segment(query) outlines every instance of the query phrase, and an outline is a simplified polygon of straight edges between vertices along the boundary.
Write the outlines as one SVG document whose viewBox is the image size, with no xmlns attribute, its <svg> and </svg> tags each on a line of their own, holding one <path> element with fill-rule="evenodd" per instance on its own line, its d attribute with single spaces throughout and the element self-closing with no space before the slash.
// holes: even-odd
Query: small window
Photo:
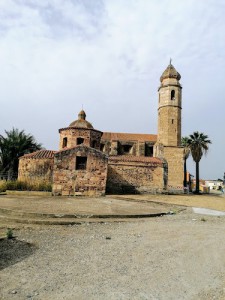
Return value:
<svg viewBox="0 0 225 300">
<path fill-rule="evenodd" d="M 63 140 L 63 147 L 62 145 L 63 148 L 67 147 L 67 137 L 64 137 Z"/>
<path fill-rule="evenodd" d="M 145 156 L 152 157 L 153 155 L 153 146 L 150 146 L 145 144 Z"/>
<path fill-rule="evenodd" d="M 174 124 L 174 119 L 172 119 L 172 124 Z"/>
<path fill-rule="evenodd" d="M 93 142 L 92 140 L 92 148 L 96 148 L 97 144 L 98 143 L 94 140 Z"/>
<path fill-rule="evenodd" d="M 124 154 L 129 154 L 131 151 L 132 146 L 130 145 L 125 145 L 124 144 L 123 149 Z"/>
<path fill-rule="evenodd" d="M 100 144 L 100 149 L 102 152 L 105 151 L 105 145 L 104 144 Z"/>
<path fill-rule="evenodd" d="M 171 93 L 171 100 L 175 100 L 175 90 L 172 90 Z"/>
<path fill-rule="evenodd" d="M 77 138 L 77 145 L 79 145 L 83 143 L 84 141 L 84 139 L 82 138 Z"/>
<path fill-rule="evenodd" d="M 76 170 L 86 170 L 87 164 L 87 157 L 85 157 L 77 156 L 76 159 Z"/>
</svg>

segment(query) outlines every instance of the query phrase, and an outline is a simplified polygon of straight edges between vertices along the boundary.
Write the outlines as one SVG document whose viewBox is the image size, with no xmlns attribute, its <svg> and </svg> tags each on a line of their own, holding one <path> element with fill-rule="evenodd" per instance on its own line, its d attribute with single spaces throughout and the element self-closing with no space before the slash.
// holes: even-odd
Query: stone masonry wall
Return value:
<svg viewBox="0 0 225 300">
<path fill-rule="evenodd" d="M 38 159 L 26 158 L 22 158 L 19 160 L 18 179 L 18 180 L 23 181 L 31 181 L 40 182 L 45 181 L 52 182 L 52 178 L 54 159 L 52 158 Z"/>
<path fill-rule="evenodd" d="M 164 168 L 163 164 L 156 164 L 136 162 L 117 162 L 109 160 L 108 174 L 107 179 L 107 185 L 106 189 L 107 193 L 125 194 L 138 193 L 150 193 L 161 192 L 164 188 Z"/>
<path fill-rule="evenodd" d="M 166 160 L 168 164 L 168 185 L 174 187 L 174 188 L 183 186 L 183 175 L 184 177 L 183 170 L 183 147 L 168 147 L 164 146 L 163 149 L 164 157 Z"/>
<path fill-rule="evenodd" d="M 174 107 L 168 106 L 160 109 L 158 113 L 159 113 L 158 120 L 158 142 L 163 144 L 167 146 L 167 145 L 176 146 L 180 146 L 181 134 L 181 109 L 178 107 Z"/>
<path fill-rule="evenodd" d="M 67 144 L 66 148 L 71 148 L 77 146 L 77 138 L 82 137 L 80 138 L 84 138 L 84 142 L 83 144 L 89 147 L 91 146 L 93 141 L 96 141 L 95 149 L 100 149 L 100 141 L 102 133 L 100 131 L 88 129 L 72 128 L 68 128 L 70 127 L 64 129 L 60 129 L 60 135 L 59 150 L 62 150 L 63 148 L 63 139 L 66 138 L 67 138 Z"/>
<path fill-rule="evenodd" d="M 105 194 L 108 160 L 106 156 L 101 152 L 92 148 L 86 147 L 81 145 L 73 149 L 64 150 L 59 152 L 55 154 L 53 177 L 53 195 L 73 196 L 73 195 L 96 196 L 100 196 Z M 85 170 L 76 170 L 76 161 L 77 157 L 87 157 L 87 164 Z"/>
</svg>

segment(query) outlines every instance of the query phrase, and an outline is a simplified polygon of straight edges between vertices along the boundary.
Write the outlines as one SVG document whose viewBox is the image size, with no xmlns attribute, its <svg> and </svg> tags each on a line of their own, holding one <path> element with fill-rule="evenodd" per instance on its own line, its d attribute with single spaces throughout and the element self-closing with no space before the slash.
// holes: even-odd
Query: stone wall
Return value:
<svg viewBox="0 0 225 300">
<path fill-rule="evenodd" d="M 64 148 L 71 148 L 77 146 L 77 138 L 83 138 L 84 140 L 83 144 L 88 147 L 92 146 L 92 143 L 95 142 L 95 147 L 93 148 L 100 149 L 100 141 L 102 133 L 102 132 L 92 129 L 73 128 L 67 127 L 69 128 L 59 129 L 60 135 L 59 150 L 63 150 L 63 139 L 67 137 L 67 144 Z"/>
<path fill-rule="evenodd" d="M 115 157 L 110 157 L 109 160 L 108 172 L 107 181 L 107 185 L 106 189 L 107 193 L 123 194 L 142 193 L 151 193 L 162 192 L 165 184 L 164 181 L 166 175 L 166 167 L 162 161 L 158 158 L 142 157 L 122 157 L 119 156 Z"/>
<path fill-rule="evenodd" d="M 37 159 L 33 158 L 24 158 L 26 157 L 19 159 L 18 180 L 23 181 L 41 182 L 45 181 L 48 182 L 52 182 L 52 178 L 54 159 L 52 158 L 42 158 Z"/>
<path fill-rule="evenodd" d="M 101 152 L 95 149 L 81 145 L 74 148 L 61 151 L 55 154 L 53 177 L 53 195 L 73 196 L 73 195 L 96 196 L 100 196 L 105 194 L 108 163 L 107 156 Z M 80 157 L 87 158 L 86 165 L 86 169 L 77 169 L 77 162 Z"/>
<path fill-rule="evenodd" d="M 174 188 L 183 186 L 183 176 L 184 178 L 183 169 L 183 147 L 168 147 L 164 146 L 163 149 L 164 158 L 165 158 L 168 164 L 168 185 L 174 187 Z"/>
<path fill-rule="evenodd" d="M 180 146 L 181 136 L 181 109 L 178 107 L 168 106 L 167 106 L 160 108 L 160 109 L 158 113 L 158 142 L 163 144 L 167 146 L 167 145 L 174 146 Z"/>
</svg>

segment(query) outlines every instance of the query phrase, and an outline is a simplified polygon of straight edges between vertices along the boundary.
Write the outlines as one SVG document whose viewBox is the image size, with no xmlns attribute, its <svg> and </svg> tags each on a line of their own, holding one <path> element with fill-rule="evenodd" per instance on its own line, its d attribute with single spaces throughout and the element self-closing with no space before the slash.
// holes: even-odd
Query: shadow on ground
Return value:
<svg viewBox="0 0 225 300">
<path fill-rule="evenodd" d="M 0 240 L 0 270 L 1 270 L 19 262 L 33 254 L 36 250 L 35 246 L 29 243 L 15 239 L 9 239 L 5 238 Z"/>
</svg>

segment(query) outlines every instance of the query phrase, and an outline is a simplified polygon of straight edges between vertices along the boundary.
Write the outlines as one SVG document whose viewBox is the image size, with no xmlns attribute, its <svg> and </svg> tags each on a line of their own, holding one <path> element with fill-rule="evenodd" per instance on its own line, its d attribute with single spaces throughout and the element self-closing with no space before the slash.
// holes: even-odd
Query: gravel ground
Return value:
<svg viewBox="0 0 225 300">
<path fill-rule="evenodd" d="M 87 224 L 72 226 L 38 226 L 26 227 L 15 230 L 16 240 L 0 240 L 0 299 L 42 299 L 46 300 L 69 299 L 163 299 L 199 299 L 225 299 L 225 217 L 205 216 L 194 214 L 190 207 L 185 210 L 177 214 L 155 218 L 143 219 L 132 222 L 120 222 Z"/>
</svg>

